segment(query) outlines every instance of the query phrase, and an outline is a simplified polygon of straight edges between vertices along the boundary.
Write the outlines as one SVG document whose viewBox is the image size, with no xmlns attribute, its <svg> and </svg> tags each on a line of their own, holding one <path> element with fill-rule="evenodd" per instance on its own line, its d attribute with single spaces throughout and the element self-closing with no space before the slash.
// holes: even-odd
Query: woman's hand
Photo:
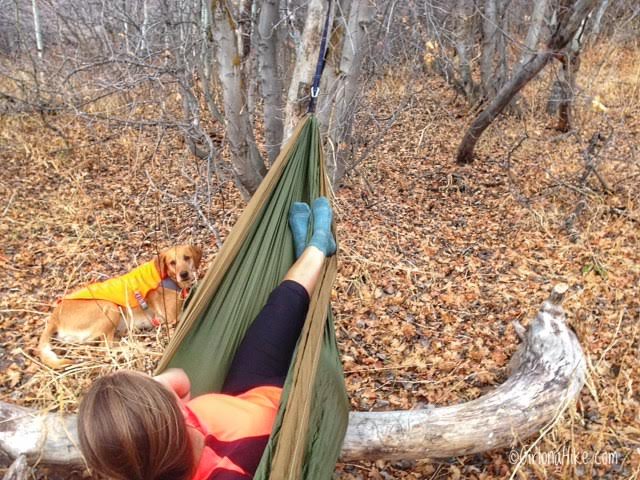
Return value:
<svg viewBox="0 0 640 480">
<path fill-rule="evenodd" d="M 171 368 L 153 378 L 175 394 L 181 401 L 188 401 L 191 399 L 190 390 L 190 380 L 184 370 L 177 368 Z"/>
</svg>

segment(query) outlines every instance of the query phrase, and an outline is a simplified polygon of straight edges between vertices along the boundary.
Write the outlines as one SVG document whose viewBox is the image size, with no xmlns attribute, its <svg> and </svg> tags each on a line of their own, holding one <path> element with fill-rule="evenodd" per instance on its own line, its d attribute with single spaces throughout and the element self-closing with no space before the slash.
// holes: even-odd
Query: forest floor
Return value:
<svg viewBox="0 0 640 480">
<path fill-rule="evenodd" d="M 638 478 L 640 474 L 640 117 L 640 63 L 637 51 L 603 49 L 587 52 L 578 81 L 580 88 L 574 132 L 562 134 L 553 129 L 556 121 L 544 113 L 544 101 L 552 78 L 550 73 L 525 91 L 526 107 L 523 117 L 503 116 L 483 135 L 474 164 L 460 167 L 453 162 L 457 145 L 471 118 L 466 102 L 434 75 L 410 93 L 401 75 L 382 78 L 367 100 L 381 123 L 402 102 L 406 107 L 381 139 L 362 117 L 357 134 L 374 147 L 371 154 L 349 172 L 336 192 L 335 205 L 340 246 L 339 271 L 333 294 L 336 329 L 353 410 L 397 410 L 458 403 L 476 398 L 504 380 L 506 363 L 519 344 L 511 321 L 529 323 L 555 283 L 565 282 L 571 287 L 564 306 L 588 358 L 589 378 L 576 404 L 537 445 L 537 452 L 586 451 L 585 462 L 527 463 L 516 469 L 510 449 L 435 461 L 338 464 L 335 477 L 342 479 L 377 479 Z M 46 119 L 68 137 L 71 147 L 37 116 L 4 114 L 0 119 L 0 400 L 28 406 L 73 411 L 83 390 L 96 375 L 121 367 L 151 371 L 167 341 L 166 332 L 125 338 L 111 350 L 78 347 L 73 368 L 57 374 L 42 366 L 35 354 L 36 343 L 55 300 L 68 290 L 92 280 L 117 275 L 150 258 L 160 248 L 187 241 L 205 247 L 205 268 L 218 251 L 215 240 L 188 204 L 197 172 L 180 138 L 170 135 L 161 138 L 148 131 L 82 124 L 64 116 Z M 231 181 L 217 185 L 210 212 L 224 239 L 244 205 Z M 585 153 L 596 134 L 600 134 L 595 165 L 607 188 L 593 174 L 583 183 Z M 580 204 L 573 227 L 566 223 Z"/>
</svg>

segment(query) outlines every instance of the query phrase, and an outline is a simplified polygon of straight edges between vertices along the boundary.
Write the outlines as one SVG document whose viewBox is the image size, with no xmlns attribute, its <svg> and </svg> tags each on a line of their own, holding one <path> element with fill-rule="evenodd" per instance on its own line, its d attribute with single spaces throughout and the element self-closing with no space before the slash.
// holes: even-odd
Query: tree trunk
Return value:
<svg viewBox="0 0 640 480">
<path fill-rule="evenodd" d="M 594 42 L 601 30 L 602 17 L 603 18 L 610 1 L 611 0 L 602 0 L 594 16 L 591 29 L 591 34 Z"/>
<path fill-rule="evenodd" d="M 457 0 L 452 4 L 450 18 L 450 25 L 446 22 L 437 22 L 437 13 L 432 5 L 425 6 L 425 12 L 418 17 L 423 23 L 423 27 L 426 31 L 429 39 L 426 43 L 426 52 L 423 58 L 424 66 L 428 69 L 433 69 L 440 75 L 454 88 L 456 92 L 462 95 L 472 104 L 477 103 L 482 92 L 482 78 L 479 83 L 474 80 L 472 73 L 472 60 L 475 56 L 474 52 L 475 44 L 476 18 L 484 20 L 484 16 L 476 14 L 477 8 L 474 2 L 469 0 Z M 480 70 L 486 67 L 481 64 Z"/>
<path fill-rule="evenodd" d="M 457 162 L 463 164 L 472 163 L 474 150 L 478 140 L 483 132 L 524 86 L 542 70 L 546 64 L 566 46 L 573 37 L 593 6 L 596 0 L 578 0 L 572 8 L 558 16 L 558 27 L 548 42 L 546 51 L 534 54 L 530 60 L 520 66 L 514 75 L 500 90 L 488 106 L 474 120 L 461 141 L 457 155 Z"/>
<path fill-rule="evenodd" d="M 278 154 L 282 143 L 283 127 L 283 117 L 282 94 L 283 86 L 280 73 L 278 70 L 277 51 L 278 28 L 279 20 L 277 0 L 264 0 L 262 3 L 259 18 L 257 47 L 258 51 L 258 73 L 262 96 L 264 100 L 264 119 L 266 148 L 270 162 L 274 161 Z"/>
<path fill-rule="evenodd" d="M 478 99 L 478 87 L 473 79 L 470 57 L 469 53 L 472 49 L 474 34 L 473 4 L 465 0 L 459 0 L 457 4 L 457 9 L 460 15 L 456 23 L 455 42 L 454 46 L 458 57 L 458 61 L 460 77 L 460 82 L 464 93 L 470 103 L 475 103 Z"/>
<path fill-rule="evenodd" d="M 483 34 L 482 41 L 482 51 L 480 68 L 482 93 L 486 99 L 494 98 L 497 90 L 494 77 L 494 60 L 498 35 L 497 28 L 497 22 L 498 20 L 496 0 L 485 0 L 484 14 L 483 18 L 482 29 Z"/>
<path fill-rule="evenodd" d="M 526 36 L 523 54 L 522 55 L 521 64 L 523 64 L 530 60 L 532 56 L 536 54 L 538 50 L 538 44 L 540 40 L 541 33 L 547 8 L 548 0 L 537 0 L 534 4 L 531 19 L 531 23 Z"/>
<path fill-rule="evenodd" d="M 326 148 L 325 162 L 331 183 L 335 184 L 338 167 L 338 157 L 343 151 L 337 139 L 340 135 L 332 130 L 339 128 L 339 123 L 336 117 L 337 104 L 344 93 L 344 82 L 341 65 L 344 48 L 350 48 L 347 44 L 350 40 L 349 23 L 349 16 L 352 10 L 352 0 L 341 0 L 340 8 L 336 9 L 330 29 L 331 34 L 328 39 L 325 60 L 325 65 L 320 84 L 320 90 L 323 94 L 316 105 L 315 113 L 325 139 L 324 144 Z M 356 5 L 359 0 L 355 0 Z"/>
<path fill-rule="evenodd" d="M 465 134 L 458 149 L 457 158 L 457 162 L 463 164 L 467 164 L 472 162 L 475 145 L 483 132 L 506 106 L 510 103 L 513 97 L 533 78 L 537 75 L 553 56 L 551 52 L 545 52 L 534 55 L 531 60 L 522 65 L 510 81 L 506 83 L 493 100 L 475 119 Z"/>
<path fill-rule="evenodd" d="M 509 30 L 509 18 L 506 13 L 510 0 L 500 0 L 498 4 L 498 13 L 499 31 L 496 33 L 495 48 L 496 59 L 492 82 L 493 86 L 493 95 L 508 81 L 509 75 L 509 70 L 507 54 L 507 47 L 506 42 L 507 38 L 505 32 Z M 515 100 L 511 102 L 512 106 Z"/>
<path fill-rule="evenodd" d="M 581 27 L 563 54 L 559 56 L 562 66 L 559 78 L 557 81 L 558 85 L 557 89 L 559 97 L 558 108 L 558 124 L 557 129 L 562 132 L 567 132 L 571 130 L 572 126 L 572 113 L 575 96 L 576 86 L 576 78 L 580 65 L 580 54 L 582 46 L 583 35 L 587 19 L 585 19 Z"/>
<path fill-rule="evenodd" d="M 331 128 L 335 121 L 333 117 L 336 99 L 340 93 L 338 85 L 343 73 L 340 66 L 342 59 L 342 52 L 344 48 L 348 48 L 347 44 L 351 39 L 349 31 L 349 15 L 352 10 L 351 5 L 353 0 L 340 0 L 340 8 L 336 9 L 332 23 L 329 27 L 330 36 L 327 40 L 327 51 L 325 57 L 325 67 L 320 80 L 320 92 L 322 92 L 322 96 L 316 104 L 316 110 L 315 114 L 324 131 Z"/>
<path fill-rule="evenodd" d="M 572 113 L 575 96 L 576 83 L 575 79 L 580 65 L 580 50 L 574 52 L 570 49 L 561 57 L 562 67 L 560 77 L 558 81 L 560 86 L 560 100 L 558 106 L 558 124 L 557 129 L 562 132 L 569 132 L 572 127 Z"/>
<path fill-rule="evenodd" d="M 302 100 L 310 98 L 310 88 L 318 57 L 318 53 L 326 12 L 327 0 L 310 0 L 307 7 L 306 21 L 302 36 L 296 47 L 295 65 L 288 91 L 285 107 L 285 117 L 283 138 L 284 142 L 289 138 L 295 126 L 305 111 L 307 103 Z"/>
<path fill-rule="evenodd" d="M 349 18 L 346 26 L 338 72 L 332 84 L 327 86 L 327 95 L 333 93 L 333 102 L 325 102 L 318 108 L 327 112 L 330 111 L 330 121 L 323 125 L 327 130 L 329 138 L 338 152 L 338 159 L 329 171 L 333 183 L 344 174 L 344 157 L 341 153 L 343 143 L 349 143 L 354 117 L 358 102 L 358 98 L 362 90 L 362 85 L 360 81 L 362 62 L 364 58 L 364 50 L 368 32 L 368 27 L 372 21 L 375 9 L 369 0 L 353 0 L 350 7 Z"/>
<path fill-rule="evenodd" d="M 140 33 L 139 50 L 140 50 L 147 54 L 149 53 L 148 46 L 147 37 L 149 25 L 149 9 L 147 0 L 143 0 L 142 4 L 142 8 L 143 18 L 142 23 L 140 27 Z"/>
<path fill-rule="evenodd" d="M 258 42 L 258 25 L 259 3 L 252 0 L 240 0 L 240 10 L 241 20 L 239 23 L 239 28 L 236 35 L 240 42 L 239 50 L 241 53 L 241 59 L 243 80 L 246 90 L 245 98 L 246 98 L 245 104 L 253 131 L 255 131 L 256 107 L 259 96 L 259 81 L 245 81 L 258 76 L 258 72 L 259 68 L 257 56 L 257 48 L 254 47 Z"/>
<path fill-rule="evenodd" d="M 242 52 L 240 48 L 242 44 L 236 36 L 238 27 L 231 10 L 233 4 L 229 3 L 218 4 L 214 12 L 214 26 L 213 30 L 214 42 L 217 48 L 218 75 L 221 84 L 227 137 L 232 157 L 232 165 L 238 184 L 245 198 L 249 197 L 257 188 L 266 172 L 264 162 L 256 146 L 252 127 L 246 105 L 245 92 L 246 92 L 242 69 Z"/>
<path fill-rule="evenodd" d="M 336 10 L 332 24 L 330 28 L 331 34 L 328 40 L 325 59 L 326 65 L 323 72 L 320 84 L 320 92 L 324 93 L 318 100 L 315 113 L 319 123 L 324 132 L 330 130 L 336 121 L 333 116 L 335 102 L 339 93 L 338 82 L 339 84 L 341 74 L 340 67 L 342 55 L 342 49 L 345 47 L 349 37 L 348 26 L 348 16 L 351 9 L 352 0 L 341 0 L 340 5 L 340 9 Z M 330 163 L 333 152 L 325 160 Z"/>
<path fill-rule="evenodd" d="M 566 317 L 560 305 L 568 286 L 559 284 L 542 306 L 538 314 L 526 330 L 516 323 L 516 330 L 523 342 L 510 362 L 510 375 L 506 382 L 487 394 L 475 400 L 457 405 L 416 410 L 388 412 L 352 412 L 341 455 L 342 461 L 386 459 L 446 458 L 514 446 L 551 425 L 579 393 L 585 381 L 586 363 L 583 352 L 574 333 L 566 324 Z M 30 460 L 45 464 L 82 465 L 82 460 L 77 445 L 76 415 L 46 414 L 0 402 L 0 451 L 13 458 L 23 454 Z"/>
<path fill-rule="evenodd" d="M 36 0 L 32 0 L 32 8 L 34 27 L 34 31 L 36 43 L 37 55 L 40 60 L 42 60 L 43 54 L 43 45 L 41 27 L 40 21 L 40 17 L 37 5 Z"/>
</svg>

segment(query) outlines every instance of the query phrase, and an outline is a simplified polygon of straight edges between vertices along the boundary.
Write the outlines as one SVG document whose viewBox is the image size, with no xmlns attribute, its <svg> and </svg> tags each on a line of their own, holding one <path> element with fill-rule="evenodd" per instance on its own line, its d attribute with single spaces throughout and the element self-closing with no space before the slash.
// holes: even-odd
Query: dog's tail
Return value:
<svg viewBox="0 0 640 480">
<path fill-rule="evenodd" d="M 57 327 L 56 323 L 50 319 L 47 324 L 40 338 L 38 348 L 39 355 L 42 361 L 51 368 L 58 369 L 63 367 L 72 363 L 70 360 L 59 358 L 52 348 L 50 342 L 51 338 L 57 331 Z"/>
</svg>

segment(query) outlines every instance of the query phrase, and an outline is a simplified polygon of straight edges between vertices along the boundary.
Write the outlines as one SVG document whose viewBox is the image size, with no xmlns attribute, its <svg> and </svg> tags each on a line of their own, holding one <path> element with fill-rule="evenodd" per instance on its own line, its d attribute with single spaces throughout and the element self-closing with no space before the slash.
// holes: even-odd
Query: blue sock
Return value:
<svg viewBox="0 0 640 480">
<path fill-rule="evenodd" d="M 293 237 L 295 256 L 298 259 L 306 247 L 309 220 L 311 213 L 310 208 L 308 204 L 301 202 L 294 202 L 290 208 L 289 219 L 289 224 Z"/>
<path fill-rule="evenodd" d="M 315 246 L 320 250 L 328 257 L 333 255 L 336 251 L 336 243 L 331 230 L 332 220 L 332 210 L 329 202 L 326 197 L 319 197 L 312 202 L 313 222 L 313 234 L 308 246 Z"/>
</svg>

